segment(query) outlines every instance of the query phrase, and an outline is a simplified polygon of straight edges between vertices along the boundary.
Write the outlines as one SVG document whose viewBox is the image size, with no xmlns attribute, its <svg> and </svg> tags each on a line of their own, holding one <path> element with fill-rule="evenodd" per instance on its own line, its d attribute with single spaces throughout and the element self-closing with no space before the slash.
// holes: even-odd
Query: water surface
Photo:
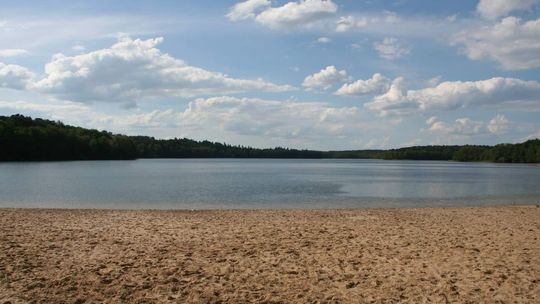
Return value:
<svg viewBox="0 0 540 304">
<path fill-rule="evenodd" d="M 535 165 L 417 161 L 343 160 L 223 159 L 147 159 L 132 161 L 46 162 L 0 163 L 0 207 L 163 209 L 268 208 L 354 208 L 377 207 L 417 207 L 496 204 L 540 204 L 540 167 Z"/>
</svg>

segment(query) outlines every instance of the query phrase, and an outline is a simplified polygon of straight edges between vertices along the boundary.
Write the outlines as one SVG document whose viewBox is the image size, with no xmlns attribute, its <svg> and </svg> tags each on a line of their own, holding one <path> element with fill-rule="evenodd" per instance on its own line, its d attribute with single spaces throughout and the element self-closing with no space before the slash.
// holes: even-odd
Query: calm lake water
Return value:
<svg viewBox="0 0 540 304">
<path fill-rule="evenodd" d="M 513 164 L 465 163 L 421 161 L 337 160 L 192 159 L 161 160 L 66 162 L 0 163 L 0 207 L 107 208 L 150 209 L 279 208 L 352 208 L 375 207 L 413 207 L 500 204 L 540 204 L 540 166 Z"/>
</svg>

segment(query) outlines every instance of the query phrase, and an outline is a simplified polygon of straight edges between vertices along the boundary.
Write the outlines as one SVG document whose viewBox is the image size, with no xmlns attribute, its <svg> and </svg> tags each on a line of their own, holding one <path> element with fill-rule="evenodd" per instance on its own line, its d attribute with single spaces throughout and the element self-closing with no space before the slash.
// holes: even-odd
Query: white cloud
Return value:
<svg viewBox="0 0 540 304">
<path fill-rule="evenodd" d="M 99 114 L 95 115 L 92 124 L 97 125 L 108 125 L 115 129 L 121 130 L 130 129 L 135 129 L 139 130 L 144 129 L 165 129 L 169 128 L 176 129 L 180 128 L 182 124 L 182 112 L 171 109 L 165 110 L 153 110 L 149 112 L 137 112 L 125 115 L 109 115 Z M 174 135 L 178 137 L 178 134 Z"/>
<path fill-rule="evenodd" d="M 482 122 L 478 121 L 471 120 L 470 118 L 457 118 L 454 122 L 450 124 L 445 122 L 439 121 L 429 121 L 429 131 L 442 134 L 446 134 L 466 136 L 470 136 L 475 135 L 482 134 L 487 132 L 486 124 Z"/>
<path fill-rule="evenodd" d="M 0 62 L 0 88 L 6 88 L 22 90 L 26 89 L 29 84 L 35 76 L 34 74 L 27 69 L 21 66 L 9 64 L 5 64 Z"/>
<path fill-rule="evenodd" d="M 530 8 L 534 5 L 540 3 L 540 0 L 482 0 L 478 3 L 477 10 L 481 16 L 488 19 L 495 19 L 499 17 L 508 15 L 510 12 L 518 10 L 526 10 Z"/>
<path fill-rule="evenodd" d="M 312 27 L 332 16 L 337 12 L 338 6 L 330 0 L 302 0 L 294 2 L 288 2 L 281 6 L 277 7 L 270 7 L 265 1 L 255 1 L 253 0 L 236 4 L 231 10 L 227 16 L 233 21 L 248 19 L 253 19 L 260 24 L 275 30 L 286 30 L 308 28 Z M 257 14 L 256 10 L 265 8 Z"/>
<path fill-rule="evenodd" d="M 352 29 L 356 28 L 360 28 L 365 26 L 371 21 L 366 17 L 365 17 L 343 16 L 341 17 L 340 17 L 336 23 L 336 28 L 334 29 L 338 32 L 346 32 Z"/>
<path fill-rule="evenodd" d="M 398 16 L 395 12 L 387 11 L 382 12 L 384 13 L 353 16 L 343 16 L 338 19 L 336 23 L 335 31 L 340 32 L 346 32 L 351 30 L 360 29 L 360 30 L 365 29 L 381 27 L 398 24 L 403 22 L 404 20 Z"/>
<path fill-rule="evenodd" d="M 392 60 L 404 57 L 406 55 L 410 54 L 410 48 L 406 46 L 399 40 L 395 38 L 387 38 L 380 42 L 376 42 L 373 44 L 374 48 L 378 53 L 381 58 Z"/>
<path fill-rule="evenodd" d="M 224 74 L 188 65 L 183 61 L 163 53 L 155 47 L 164 39 L 160 38 L 141 40 L 122 37 L 112 47 L 74 56 L 55 55 L 52 60 L 45 67 L 45 77 L 31 85 L 32 89 L 40 92 L 54 95 L 61 99 L 82 102 L 89 102 L 98 101 L 132 103 L 145 98 L 218 94 L 252 91 L 261 91 L 278 92 L 292 90 L 292 86 L 278 85 L 259 79 L 252 80 L 232 78 Z"/>
<path fill-rule="evenodd" d="M 336 92 L 337 95 L 350 95 L 355 96 L 371 94 L 379 94 L 385 92 L 388 88 L 390 84 L 390 80 L 378 73 L 375 73 L 370 79 L 364 80 L 358 80 L 354 82 L 349 84 L 345 84 L 340 88 Z"/>
<path fill-rule="evenodd" d="M 492 133 L 497 134 L 505 133 L 509 128 L 509 121 L 504 115 L 500 114 L 498 114 L 492 119 L 490 121 L 487 125 L 487 129 Z"/>
<path fill-rule="evenodd" d="M 333 18 L 334 24 L 325 24 L 324 30 L 328 31 L 332 30 L 342 33 L 350 33 L 350 38 L 366 37 L 378 39 L 384 39 L 384 37 L 391 37 L 405 41 L 409 41 L 412 39 L 426 39 L 432 42 L 444 45 L 449 43 L 448 42 L 453 35 L 465 29 L 477 27 L 485 24 L 485 21 L 478 18 L 459 18 L 455 16 L 451 18 L 441 16 L 412 14 L 402 15 L 389 11 L 384 12 L 379 12 L 361 13 Z M 401 46 L 409 50 L 412 45 L 406 45 Z M 377 43 L 384 43 L 383 40 Z"/>
<path fill-rule="evenodd" d="M 476 121 L 466 117 L 457 119 L 452 123 L 448 123 L 441 121 L 434 117 L 431 118 L 426 122 L 429 126 L 428 131 L 445 135 L 466 136 L 489 135 L 501 135 L 508 131 L 509 125 L 510 123 L 504 115 L 498 114 L 488 122 Z"/>
<path fill-rule="evenodd" d="M 407 92 L 407 98 L 416 101 L 422 110 L 441 109 L 443 110 L 452 109 L 464 108 L 475 105 L 499 105 L 510 102 L 531 101 L 540 102 L 540 83 L 536 81 L 528 81 L 512 78 L 495 77 L 490 79 L 477 81 L 465 81 L 443 82 L 434 87 L 417 90 L 411 90 Z"/>
<path fill-rule="evenodd" d="M 403 78 L 396 78 L 386 93 L 375 97 L 370 102 L 365 104 L 367 108 L 378 112 L 382 115 L 403 115 L 418 112 L 452 110 L 474 106 L 484 106 L 488 105 L 519 109 L 520 104 L 526 104 L 528 110 L 540 107 L 540 82 L 534 81 L 527 81 L 518 79 L 497 77 L 491 79 L 476 81 L 464 81 L 443 82 L 435 86 L 417 90 L 407 90 L 403 82 Z"/>
<path fill-rule="evenodd" d="M 357 117 L 358 111 L 357 107 L 346 107 L 336 108 L 320 102 L 299 102 L 257 99 L 251 98 L 239 98 L 223 96 L 204 99 L 200 98 L 190 102 L 187 109 L 182 113 L 181 120 L 184 126 L 198 129 L 205 125 L 218 126 L 223 130 L 243 135 L 250 135 L 265 136 L 273 138 L 319 138 L 329 135 L 337 136 L 349 134 L 359 123 Z"/>
<path fill-rule="evenodd" d="M 326 90 L 332 87 L 333 84 L 344 82 L 348 80 L 347 72 L 344 70 L 339 70 L 334 66 L 328 66 L 318 72 L 308 76 L 304 80 L 302 86 L 306 88 L 311 90 L 316 89 L 321 89 Z"/>
<path fill-rule="evenodd" d="M 270 6 L 271 2 L 268 0 L 250 0 L 241 2 L 234 5 L 226 16 L 232 21 L 237 21 L 249 19 L 254 19 L 256 16 L 256 12 L 261 9 Z"/>
<path fill-rule="evenodd" d="M 319 37 L 317 40 L 317 42 L 323 44 L 327 44 L 331 42 L 332 40 L 330 38 L 326 37 Z"/>
<path fill-rule="evenodd" d="M 540 67 L 540 19 L 523 22 L 518 18 L 514 17 L 507 17 L 492 26 L 487 26 L 463 31 L 453 37 L 453 43 L 464 46 L 464 52 L 471 60 L 479 60 L 486 59 L 496 61 L 506 70 L 519 70 L 536 68 Z"/>
<path fill-rule="evenodd" d="M 376 96 L 369 102 L 365 104 L 365 107 L 371 110 L 379 112 L 381 116 L 392 115 L 407 115 L 418 111 L 418 106 L 417 102 L 409 100 L 406 95 L 405 89 L 404 78 L 400 77 L 393 80 L 387 92 L 381 95 Z"/>
<path fill-rule="evenodd" d="M 21 49 L 0 49 L 0 57 L 13 57 L 27 54 L 28 52 L 27 50 Z"/>
</svg>

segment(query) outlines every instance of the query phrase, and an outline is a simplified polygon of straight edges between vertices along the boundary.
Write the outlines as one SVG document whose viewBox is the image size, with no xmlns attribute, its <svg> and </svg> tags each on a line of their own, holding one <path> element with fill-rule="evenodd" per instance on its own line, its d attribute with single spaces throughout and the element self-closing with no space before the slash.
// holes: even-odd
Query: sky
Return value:
<svg viewBox="0 0 540 304">
<path fill-rule="evenodd" d="M 328 150 L 391 148 L 417 145 L 514 143 L 540 137 L 540 0 L 435 1 L 431 0 L 352 0 L 146 1 L 132 0 L 104 1 L 0 1 L 0 115 L 20 114 L 62 121 L 68 124 L 132 135 L 146 135 L 161 138 L 188 138 L 257 147 L 283 147 Z"/>
</svg>

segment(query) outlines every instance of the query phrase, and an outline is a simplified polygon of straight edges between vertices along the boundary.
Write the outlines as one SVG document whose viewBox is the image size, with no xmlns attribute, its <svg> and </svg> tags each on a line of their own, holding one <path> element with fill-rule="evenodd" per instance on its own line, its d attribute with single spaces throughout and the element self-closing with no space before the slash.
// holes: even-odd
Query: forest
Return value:
<svg viewBox="0 0 540 304">
<path fill-rule="evenodd" d="M 130 136 L 66 125 L 61 122 L 37 118 L 35 119 L 21 115 L 0 116 L 0 161 L 46 161 L 69 160 L 130 160 L 140 158 L 312 158 L 343 158 L 366 159 L 406 160 L 480 161 L 514 163 L 540 163 L 540 140 L 536 139 L 517 144 L 500 144 L 493 146 L 472 145 L 418 146 L 387 150 L 314 151 L 283 148 L 279 147 L 263 149 L 231 145 L 207 141 L 197 141 L 189 139 L 158 139 L 146 136 Z"/>
</svg>

